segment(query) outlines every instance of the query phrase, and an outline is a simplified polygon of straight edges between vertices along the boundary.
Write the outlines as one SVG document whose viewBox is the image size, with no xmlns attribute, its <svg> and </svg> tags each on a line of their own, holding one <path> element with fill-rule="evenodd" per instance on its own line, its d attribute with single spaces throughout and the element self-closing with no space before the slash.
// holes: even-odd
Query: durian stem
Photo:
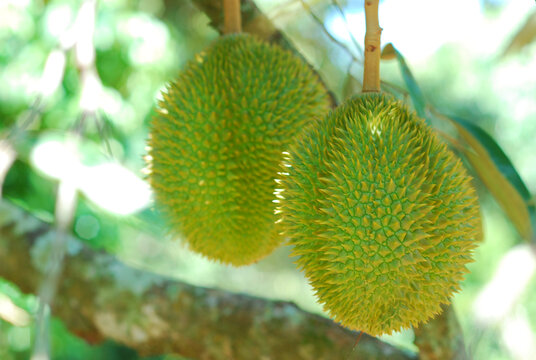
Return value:
<svg viewBox="0 0 536 360">
<path fill-rule="evenodd" d="M 240 0 L 224 0 L 224 34 L 238 33 L 242 32 L 241 31 L 241 17 L 240 4 Z"/>
<path fill-rule="evenodd" d="M 362 92 L 380 92 L 380 72 L 381 40 L 381 32 L 382 30 L 379 25 L 378 14 L 379 0 L 365 0 L 365 11 L 366 23 L 365 46 L 364 70 L 363 81 L 363 88 Z"/>
</svg>

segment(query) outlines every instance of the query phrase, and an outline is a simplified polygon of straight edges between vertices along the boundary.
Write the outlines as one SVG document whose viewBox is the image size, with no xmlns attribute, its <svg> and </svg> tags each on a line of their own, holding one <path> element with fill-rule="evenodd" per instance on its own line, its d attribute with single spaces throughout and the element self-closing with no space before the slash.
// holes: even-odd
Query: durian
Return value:
<svg viewBox="0 0 536 360">
<path fill-rule="evenodd" d="M 283 159 L 283 154 L 294 137 L 305 125 L 317 116 L 324 116 L 329 108 L 329 99 L 318 78 L 306 64 L 287 50 L 263 42 L 248 34 L 222 36 L 204 52 L 197 56 L 164 91 L 151 124 L 148 144 L 149 180 L 155 193 L 155 202 L 167 219 L 172 230 L 185 238 L 191 249 L 219 262 L 237 265 L 251 264 L 268 254 L 282 242 L 281 232 L 277 224 L 275 189 L 279 167 Z"/>
<path fill-rule="evenodd" d="M 386 334 L 424 322 L 440 312 L 440 305 L 449 303 L 449 298 L 459 290 L 468 263 L 472 261 L 472 252 L 481 236 L 479 208 L 471 180 L 461 162 L 421 119 L 394 98 L 379 93 L 367 93 L 352 98 L 306 131 L 289 151 L 282 181 L 281 206 L 283 221 L 299 267 L 303 269 L 325 311 L 343 326 L 375 335 Z"/>
</svg>

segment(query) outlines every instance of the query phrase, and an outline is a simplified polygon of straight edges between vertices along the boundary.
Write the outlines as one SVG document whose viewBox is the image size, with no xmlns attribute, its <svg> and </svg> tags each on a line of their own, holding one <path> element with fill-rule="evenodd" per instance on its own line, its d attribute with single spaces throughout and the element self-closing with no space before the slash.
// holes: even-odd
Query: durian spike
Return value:
<svg viewBox="0 0 536 360">
<path fill-rule="evenodd" d="M 223 0 L 224 14 L 224 34 L 239 33 L 242 31 L 241 26 L 241 21 L 240 0 Z"/>
<path fill-rule="evenodd" d="M 362 93 L 371 92 L 380 92 L 380 67 L 381 45 L 381 34 L 382 30 L 379 25 L 378 12 L 379 0 L 366 0 L 364 4 L 366 21 L 365 49 L 363 84 Z"/>
</svg>

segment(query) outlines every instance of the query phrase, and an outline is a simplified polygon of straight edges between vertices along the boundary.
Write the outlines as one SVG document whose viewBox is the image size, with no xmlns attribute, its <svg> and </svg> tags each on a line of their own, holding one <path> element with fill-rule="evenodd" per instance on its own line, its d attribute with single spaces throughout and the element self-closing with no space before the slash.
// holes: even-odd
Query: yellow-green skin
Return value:
<svg viewBox="0 0 536 360">
<path fill-rule="evenodd" d="M 251 264 L 268 254 L 282 242 L 281 230 L 277 225 L 275 189 L 283 153 L 297 133 L 317 116 L 323 117 L 329 109 L 329 100 L 326 92 L 317 78 L 308 66 L 288 51 L 260 41 L 249 35 L 229 35 L 219 39 L 209 48 L 186 66 L 177 79 L 168 86 L 152 121 L 149 139 L 149 180 L 154 190 L 156 203 L 167 219 L 173 231 L 184 236 L 191 249 L 219 262 L 237 265 Z"/>
<path fill-rule="evenodd" d="M 400 102 L 382 94 L 364 94 L 349 100 L 304 134 L 290 152 L 287 170 L 289 174 L 283 181 L 282 204 L 283 221 L 299 266 L 303 269 L 325 310 L 332 317 L 346 327 L 376 335 L 386 334 L 424 322 L 440 312 L 440 305 L 449 303 L 449 299 L 459 288 L 477 241 L 481 236 L 481 222 L 477 200 L 470 178 L 459 159 L 442 143 L 425 123 Z"/>
</svg>

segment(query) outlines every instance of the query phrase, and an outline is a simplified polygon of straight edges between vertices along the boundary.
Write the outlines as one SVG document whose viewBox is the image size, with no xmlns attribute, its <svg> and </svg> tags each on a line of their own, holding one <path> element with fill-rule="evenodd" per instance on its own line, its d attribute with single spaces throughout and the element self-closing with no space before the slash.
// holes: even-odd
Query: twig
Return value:
<svg viewBox="0 0 536 360">
<path fill-rule="evenodd" d="M 39 305 L 36 317 L 36 336 L 32 355 L 32 359 L 37 359 L 42 360 L 50 358 L 48 328 L 49 320 L 48 311 L 53 302 L 60 278 L 62 270 L 66 249 L 68 229 L 73 219 L 77 201 L 77 189 L 75 184 L 68 179 L 63 179 L 59 185 L 56 199 L 55 220 L 56 218 L 57 235 L 52 247 L 52 251 L 48 261 L 49 267 L 48 272 L 45 276 L 40 287 L 39 293 Z"/>
<path fill-rule="evenodd" d="M 40 94 L 35 97 L 33 102 L 28 110 L 27 114 L 20 124 L 15 124 L 0 138 L 2 139 L 11 140 L 12 142 L 16 142 L 18 138 L 35 120 L 41 113 L 43 108 L 42 104 L 42 95 Z"/>
<path fill-rule="evenodd" d="M 53 304 L 60 281 L 66 251 L 69 229 L 72 222 L 76 208 L 78 191 L 75 183 L 67 177 L 60 180 L 56 200 L 55 215 L 57 234 L 52 246 L 51 254 L 48 260 L 49 268 L 40 286 L 39 293 L 39 305 L 36 318 L 36 336 L 31 359 L 45 360 L 50 359 L 49 338 L 49 314 L 48 310 Z M 75 139 L 70 139 L 69 148 L 75 152 L 79 138 L 83 130 L 84 119 L 96 111 L 96 100 L 99 96 L 95 92 L 95 85 L 91 83 L 93 73 L 97 73 L 94 69 L 95 53 L 93 42 L 95 13 L 96 9 L 96 0 L 86 0 L 80 7 L 73 29 L 72 35 L 69 42 L 69 48 L 74 46 L 76 54 L 76 60 L 82 74 L 82 93 L 80 104 L 82 110 L 80 123 L 76 124 Z"/>
<path fill-rule="evenodd" d="M 240 0 L 224 0 L 224 34 L 238 33 L 242 32 L 241 31 L 241 19 Z"/>
<path fill-rule="evenodd" d="M 105 130 L 107 128 L 107 124 L 103 118 L 102 114 L 98 112 L 97 111 L 94 115 L 93 119 L 94 119 L 97 130 L 102 141 L 104 142 L 106 150 L 108 157 L 113 159 L 113 153 L 108 139 L 108 135 L 106 135 Z"/>
<path fill-rule="evenodd" d="M 381 48 L 381 32 L 382 30 L 379 25 L 378 12 L 379 0 L 366 0 L 365 3 L 366 30 L 365 41 L 365 56 L 363 82 L 363 92 L 380 92 L 380 70 Z"/>
<path fill-rule="evenodd" d="M 357 51 L 361 54 L 363 54 L 363 50 L 362 48 L 353 34 L 351 30 L 347 16 L 343 9 L 339 3 L 338 0 L 332 0 L 333 3 L 335 7 L 339 12 L 344 20 L 345 26 L 353 44 Z"/>
<path fill-rule="evenodd" d="M 337 39 L 329 32 L 325 26 L 323 21 L 315 14 L 309 4 L 304 0 L 300 0 L 301 3 L 305 10 L 310 14 L 317 24 L 319 24 L 322 30 L 330 39 L 344 50 L 352 59 L 354 61 L 360 64 L 364 63 L 362 59 L 356 57 L 352 51 L 343 43 Z"/>
</svg>

